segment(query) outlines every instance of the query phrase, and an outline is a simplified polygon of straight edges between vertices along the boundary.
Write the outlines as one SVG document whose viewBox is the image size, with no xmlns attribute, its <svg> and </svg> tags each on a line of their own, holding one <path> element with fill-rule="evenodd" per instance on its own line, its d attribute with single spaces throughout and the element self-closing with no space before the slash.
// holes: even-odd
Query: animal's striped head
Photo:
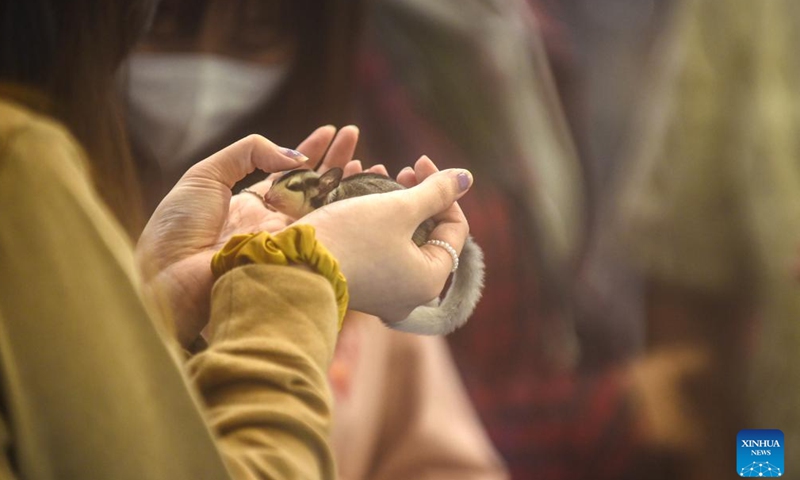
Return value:
<svg viewBox="0 0 800 480">
<path fill-rule="evenodd" d="M 333 168 L 321 174 L 312 170 L 300 169 L 287 172 L 275 182 L 265 196 L 265 201 L 267 205 L 293 219 L 297 219 L 324 205 L 328 196 L 340 183 L 343 173 L 341 168 Z"/>
</svg>

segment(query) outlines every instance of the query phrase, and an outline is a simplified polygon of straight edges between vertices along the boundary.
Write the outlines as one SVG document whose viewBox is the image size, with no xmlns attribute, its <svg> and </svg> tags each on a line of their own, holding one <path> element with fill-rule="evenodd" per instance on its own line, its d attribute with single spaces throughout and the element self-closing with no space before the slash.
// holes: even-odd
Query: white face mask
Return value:
<svg viewBox="0 0 800 480">
<path fill-rule="evenodd" d="M 131 132 L 135 140 L 150 149 L 163 167 L 183 167 L 189 162 L 194 163 L 201 159 L 192 157 L 241 119 L 261 108 L 281 85 L 288 72 L 287 65 L 266 66 L 207 54 L 138 53 L 130 59 L 129 88 Z"/>
</svg>

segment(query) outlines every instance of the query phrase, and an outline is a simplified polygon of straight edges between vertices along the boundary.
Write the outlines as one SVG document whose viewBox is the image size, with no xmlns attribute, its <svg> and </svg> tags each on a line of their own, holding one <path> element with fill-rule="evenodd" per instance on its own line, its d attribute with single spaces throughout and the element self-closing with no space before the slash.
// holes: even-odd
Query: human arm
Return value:
<svg viewBox="0 0 800 480">
<path fill-rule="evenodd" d="M 227 478 L 223 458 L 238 473 L 244 465 L 253 473 L 265 464 L 292 465 L 293 452 L 275 451 L 274 445 L 251 444 L 253 428 L 264 429 L 267 438 L 287 438 L 294 418 L 317 418 L 316 427 L 324 428 L 327 390 L 318 383 L 332 347 L 336 308 L 327 281 L 309 272 L 286 272 L 310 288 L 308 297 L 263 295 L 236 304 L 223 286 L 248 272 L 276 268 L 258 265 L 224 275 L 219 279 L 223 308 L 214 312 L 231 315 L 230 329 L 219 328 L 225 321 L 215 322 L 209 349 L 194 360 L 192 371 L 210 408 L 213 434 L 203 420 L 202 409 L 177 360 L 161 322 L 144 301 L 130 244 L 93 189 L 82 153 L 70 136 L 56 126 L 37 124 L 12 137 L 4 133 L 0 171 L 0 193 L 4 207 L 0 213 L 0 261 L 4 278 L 0 301 L 5 419 L 12 433 L 12 461 L 27 478 L 38 478 L 48 471 L 67 478 Z M 455 188 L 454 179 L 445 174 L 424 188 L 422 194 L 387 200 L 394 207 L 376 221 L 390 224 L 399 206 L 423 216 L 432 197 L 445 209 L 464 191 Z M 282 352 L 275 344 L 244 344 L 239 340 L 259 333 L 270 311 L 295 305 L 317 324 L 297 321 Z M 250 399 L 275 393 L 286 402 L 273 402 L 274 414 L 287 404 L 294 407 L 283 424 L 255 422 L 252 415 L 271 414 L 263 410 L 251 411 L 245 407 Z M 422 253 L 427 272 L 445 279 L 450 267 L 434 252 Z M 254 363 L 230 376 L 231 382 L 216 383 L 214 373 L 230 368 L 230 359 L 245 360 L 250 354 Z M 317 441 L 293 443 L 315 451 L 312 456 L 320 472 L 328 472 L 327 454 Z M 359 266 L 358 256 L 365 254 L 338 242 L 352 274 L 370 271 Z M 277 389 L 288 378 L 305 380 L 311 387 L 303 389 L 303 381 L 290 383 L 302 392 Z M 466 235 L 466 222 L 449 230 L 464 234 L 451 240 L 457 245 Z M 380 242 L 372 241 L 372 254 L 381 255 Z M 270 354 L 285 366 L 284 370 L 269 361 Z M 375 257 L 367 255 L 363 262 L 376 264 Z M 282 277 L 270 274 L 270 281 L 281 283 Z M 247 417 L 243 424 L 235 421 L 239 414 Z M 249 278 L 258 284 L 263 278 L 258 275 Z M 349 213 L 340 209 L 329 218 Z M 373 237 L 383 231 L 374 227 Z M 307 335 L 297 335 L 300 326 Z M 234 310 L 243 314 L 233 319 Z M 294 314 L 286 319 L 295 324 Z"/>
<path fill-rule="evenodd" d="M 383 480 L 412 478 L 429 479 L 493 479 L 508 478 L 502 462 L 492 447 L 466 395 L 443 338 L 413 335 L 388 329 L 368 315 L 350 312 L 341 331 L 329 377 L 335 397 L 334 422 L 332 441 L 336 456 L 338 473 L 343 480 Z"/>
<path fill-rule="evenodd" d="M 414 308 L 431 301 L 440 295 L 453 267 L 453 259 L 446 250 L 432 245 L 417 246 L 411 237 L 422 221 L 432 219 L 435 225 L 428 238 L 448 243 L 457 253 L 462 250 L 469 230 L 466 220 L 456 201 L 471 187 L 473 180 L 471 172 L 460 169 L 451 169 L 439 172 L 430 160 L 424 156 L 416 164 L 428 164 L 434 170 L 418 184 L 407 189 L 346 199 L 320 208 L 301 218 L 295 225 L 310 225 L 318 228 L 318 238 L 337 258 L 350 287 L 350 309 L 380 317 L 384 322 L 391 323 L 405 319 Z M 371 262 L 362 252 L 385 251 L 385 256 L 380 263 Z"/>
<path fill-rule="evenodd" d="M 234 268 L 215 283 L 210 323 L 206 335 L 210 347 L 191 358 L 188 364 L 191 379 L 201 393 L 206 409 L 205 416 L 218 439 L 220 449 L 234 478 L 334 478 L 334 464 L 328 443 L 330 424 L 330 394 L 325 375 L 335 344 L 338 316 L 332 290 L 326 279 L 319 275 L 299 269 L 267 265 L 251 265 Z"/>
<path fill-rule="evenodd" d="M 325 374 L 335 338 L 336 309 L 329 283 L 323 277 L 297 269 L 261 265 L 238 268 L 221 277 L 213 294 L 209 348 L 190 360 L 191 378 L 187 380 L 158 316 L 153 316 L 140 295 L 130 243 L 94 192 L 80 150 L 63 131 L 48 127 L 9 139 L 4 136 L 0 160 L 0 269 L 3 273 L 0 308 L 3 421 L 11 434 L 3 438 L 5 450 L 23 478 L 96 478 L 135 479 L 260 478 L 268 473 L 274 478 L 329 478 L 333 476 L 326 438 L 329 398 Z"/>
<path fill-rule="evenodd" d="M 413 478 L 435 480 L 454 479 L 475 480 L 504 479 L 509 477 L 501 460 L 491 444 L 467 396 L 444 339 L 440 337 L 423 337 L 390 331 L 387 374 L 394 379 L 386 382 L 385 403 L 382 407 L 383 416 L 377 456 L 374 460 L 372 480 L 385 480 Z"/>
<path fill-rule="evenodd" d="M 148 223 L 137 245 L 137 259 L 144 274 L 145 285 L 152 291 L 158 291 L 170 303 L 177 337 L 182 345 L 191 345 L 208 320 L 209 301 L 208 297 L 213 281 L 208 265 L 213 254 L 234 234 L 279 230 L 289 223 L 284 216 L 268 211 L 256 196 L 246 193 L 232 196 L 231 189 L 234 184 L 256 169 L 278 171 L 296 168 L 308 168 L 319 162 L 321 171 L 333 166 L 340 166 L 351 159 L 358 137 L 358 129 L 352 126 L 341 129 L 338 133 L 334 127 L 326 126 L 316 130 L 297 148 L 309 157 L 309 162 L 297 161 L 267 139 L 253 134 L 193 166 L 179 181 L 161 203 Z"/>
</svg>

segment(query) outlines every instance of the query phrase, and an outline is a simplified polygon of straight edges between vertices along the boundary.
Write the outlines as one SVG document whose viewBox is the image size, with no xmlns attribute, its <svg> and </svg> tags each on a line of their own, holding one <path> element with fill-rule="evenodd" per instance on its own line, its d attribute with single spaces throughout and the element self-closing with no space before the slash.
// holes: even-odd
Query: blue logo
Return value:
<svg viewBox="0 0 800 480">
<path fill-rule="evenodd" d="M 751 430 L 741 430 L 737 436 L 737 473 L 742 477 L 781 477 L 784 473 L 784 435 L 781 430 L 773 429 L 755 429 Z"/>
</svg>

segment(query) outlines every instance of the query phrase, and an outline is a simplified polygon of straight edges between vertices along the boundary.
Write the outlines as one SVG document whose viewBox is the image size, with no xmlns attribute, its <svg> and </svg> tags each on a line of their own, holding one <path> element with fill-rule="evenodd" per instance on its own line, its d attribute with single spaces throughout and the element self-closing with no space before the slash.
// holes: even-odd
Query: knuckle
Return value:
<svg viewBox="0 0 800 480">
<path fill-rule="evenodd" d="M 268 140 L 260 134 L 252 133 L 243 138 L 241 141 L 247 145 L 255 145 L 263 143 Z"/>
<path fill-rule="evenodd" d="M 258 151 L 266 146 L 270 144 L 269 140 L 261 135 L 253 133 L 255 134 L 250 134 L 245 137 L 240 141 L 243 148 L 247 153 L 247 157 L 251 159 L 256 156 Z"/>
</svg>

